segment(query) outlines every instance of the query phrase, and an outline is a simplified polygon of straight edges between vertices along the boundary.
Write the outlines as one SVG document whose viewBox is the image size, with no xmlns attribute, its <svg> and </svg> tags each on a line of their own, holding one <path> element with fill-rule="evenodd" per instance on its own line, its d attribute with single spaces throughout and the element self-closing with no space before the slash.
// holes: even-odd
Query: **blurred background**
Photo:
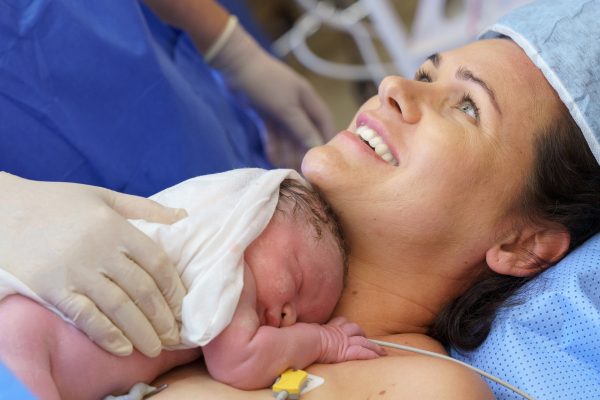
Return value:
<svg viewBox="0 0 600 400">
<path fill-rule="evenodd" d="M 337 131 L 345 129 L 361 104 L 367 99 L 377 93 L 377 85 L 384 76 L 393 74 L 411 78 L 428 55 L 458 47 L 474 40 L 483 29 L 507 12 L 532 0 L 329 0 L 325 1 L 309 0 L 243 0 L 250 9 L 261 30 L 272 43 L 270 50 L 288 63 L 311 82 L 328 104 L 334 116 Z"/>
</svg>

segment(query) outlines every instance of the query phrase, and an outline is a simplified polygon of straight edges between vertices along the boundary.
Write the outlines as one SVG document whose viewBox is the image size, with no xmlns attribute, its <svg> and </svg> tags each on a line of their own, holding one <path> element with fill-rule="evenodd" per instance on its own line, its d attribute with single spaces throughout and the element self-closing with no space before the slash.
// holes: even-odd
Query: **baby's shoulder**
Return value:
<svg viewBox="0 0 600 400">
<path fill-rule="evenodd" d="M 41 357 L 47 358 L 56 341 L 57 332 L 64 322 L 50 310 L 32 300 L 20 295 L 10 295 L 0 301 L 0 348 L 6 357 L 19 349 L 18 357 L 22 359 L 28 357 L 37 359 Z"/>
<path fill-rule="evenodd" d="M 36 302 L 30 299 L 20 295 L 12 295 L 6 297 L 0 301 L 0 345 L 4 347 L 9 342 L 17 341 L 21 343 L 27 343 L 31 345 L 40 344 L 52 339 L 57 326 L 62 320 L 49 310 Z"/>
</svg>

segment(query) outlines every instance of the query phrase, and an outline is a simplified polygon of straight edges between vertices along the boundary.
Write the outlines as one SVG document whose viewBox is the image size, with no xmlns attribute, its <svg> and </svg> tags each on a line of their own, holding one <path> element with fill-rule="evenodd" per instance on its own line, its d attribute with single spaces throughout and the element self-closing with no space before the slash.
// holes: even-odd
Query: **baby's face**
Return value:
<svg viewBox="0 0 600 400">
<path fill-rule="evenodd" d="M 339 298 L 343 285 L 343 256 L 333 236 L 327 229 L 323 229 L 321 238 L 317 240 L 315 230 L 303 216 L 295 218 L 290 215 L 281 215 L 276 212 L 266 228 L 257 239 L 253 241 L 244 253 L 245 260 L 254 276 L 257 295 L 257 311 L 261 326 L 266 325 L 275 327 L 288 326 L 298 322 L 323 323 L 327 322 Z"/>
</svg>

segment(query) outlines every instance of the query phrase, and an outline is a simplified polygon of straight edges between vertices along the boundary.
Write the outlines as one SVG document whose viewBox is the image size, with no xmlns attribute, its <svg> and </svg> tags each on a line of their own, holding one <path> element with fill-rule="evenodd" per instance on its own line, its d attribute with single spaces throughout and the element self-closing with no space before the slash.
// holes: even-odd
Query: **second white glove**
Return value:
<svg viewBox="0 0 600 400">
<path fill-rule="evenodd" d="M 256 108 L 278 123 L 286 131 L 308 149 L 312 147 L 324 144 L 324 140 L 332 136 L 334 132 L 333 120 L 327 106 L 306 79 L 282 62 L 269 54 L 238 24 L 237 24 L 218 53 L 211 58 L 210 65 L 219 70 L 232 92 L 243 92 L 251 101 Z"/>
</svg>

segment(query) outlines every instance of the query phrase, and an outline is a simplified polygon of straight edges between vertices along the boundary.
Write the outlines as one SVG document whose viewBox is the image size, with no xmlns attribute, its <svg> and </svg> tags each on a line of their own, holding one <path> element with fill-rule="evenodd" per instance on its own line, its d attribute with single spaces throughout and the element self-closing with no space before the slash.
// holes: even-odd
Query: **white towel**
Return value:
<svg viewBox="0 0 600 400">
<path fill-rule="evenodd" d="M 169 207 L 185 208 L 190 216 L 170 226 L 142 221 L 130 221 L 154 240 L 164 249 L 175 265 L 187 291 L 183 301 L 181 337 L 181 344 L 174 348 L 185 348 L 203 346 L 216 336 L 230 323 L 242 290 L 244 264 L 243 253 L 250 243 L 260 235 L 272 217 L 279 198 L 279 185 L 285 178 L 302 179 L 294 170 L 282 170 L 240 169 L 223 173 L 193 178 L 149 198 Z"/>
<path fill-rule="evenodd" d="M 188 217 L 172 225 L 166 225 L 138 220 L 131 222 L 162 246 L 175 265 L 187 291 L 183 301 L 181 335 L 181 344 L 171 348 L 176 349 L 203 346 L 216 336 L 230 323 L 242 290 L 243 282 L 243 254 L 248 245 L 263 231 L 272 217 L 277 204 L 280 184 L 286 178 L 298 180 L 307 185 L 297 172 L 290 170 L 239 169 L 223 173 L 193 178 L 154 195 L 150 198 L 169 207 L 185 208 L 188 213 Z M 11 294 L 21 294 L 34 300 L 61 316 L 66 322 L 74 323 L 57 309 L 43 300 L 12 275 L 0 270 L 0 300 Z"/>
</svg>

